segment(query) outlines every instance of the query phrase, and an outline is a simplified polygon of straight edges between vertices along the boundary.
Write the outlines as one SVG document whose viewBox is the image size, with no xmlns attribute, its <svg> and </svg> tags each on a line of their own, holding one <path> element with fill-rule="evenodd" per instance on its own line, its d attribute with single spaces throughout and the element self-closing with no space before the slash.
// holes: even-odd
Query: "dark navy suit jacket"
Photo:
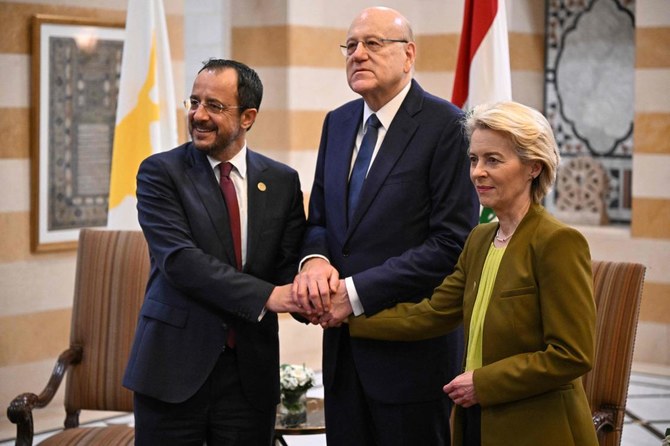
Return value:
<svg viewBox="0 0 670 446">
<path fill-rule="evenodd" d="M 370 169 L 351 226 L 347 224 L 347 185 L 356 134 L 362 119 L 363 99 L 355 100 L 329 113 L 324 122 L 309 210 L 308 225 L 301 255 L 318 254 L 326 256 L 343 277 L 352 276 L 366 314 L 370 315 L 404 301 L 417 301 L 431 295 L 433 289 L 452 271 L 468 235 L 478 218 L 479 205 L 470 179 L 466 142 L 461 124 L 462 112 L 451 103 L 424 92 L 415 80 L 388 130 L 382 145 Z M 324 332 L 323 370 L 326 389 L 333 386 L 340 342 L 350 342 L 357 372 L 367 393 L 379 401 L 394 403 L 433 400 L 443 396 L 442 388 L 462 366 L 449 359 L 450 352 L 463 350 L 457 341 L 442 337 L 420 342 L 393 342 L 348 338 L 346 329 L 334 328 Z"/>
<path fill-rule="evenodd" d="M 259 323 L 258 318 L 275 284 L 289 284 L 295 275 L 299 244 L 304 231 L 305 217 L 301 190 L 297 171 L 252 151 L 247 151 L 248 199 L 248 216 L 247 257 L 243 272 L 236 271 L 233 245 L 225 202 L 207 157 L 189 143 L 169 151 L 150 156 L 141 164 L 137 178 L 138 216 L 150 250 L 151 272 L 133 346 L 123 382 L 131 390 L 168 402 L 183 402 L 200 388 L 212 370 L 225 345 L 229 326 L 235 327 L 236 347 L 243 388 L 250 401 L 260 409 L 269 410 L 279 402 L 278 369 L 278 324 L 276 314 L 268 311 Z"/>
</svg>

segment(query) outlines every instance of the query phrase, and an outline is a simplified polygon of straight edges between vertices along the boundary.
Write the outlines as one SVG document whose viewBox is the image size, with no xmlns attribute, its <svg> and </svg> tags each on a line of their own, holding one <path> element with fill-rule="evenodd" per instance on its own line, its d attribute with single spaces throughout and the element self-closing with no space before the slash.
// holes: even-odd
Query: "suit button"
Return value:
<svg viewBox="0 0 670 446">
<path fill-rule="evenodd" d="M 222 323 L 222 327 L 225 331 L 226 330 L 228 329 L 228 325 L 226 323 Z"/>
<path fill-rule="evenodd" d="M 348 257 L 350 254 L 350 250 L 348 249 L 344 249 L 342 252 L 342 253 L 344 257 Z"/>
</svg>

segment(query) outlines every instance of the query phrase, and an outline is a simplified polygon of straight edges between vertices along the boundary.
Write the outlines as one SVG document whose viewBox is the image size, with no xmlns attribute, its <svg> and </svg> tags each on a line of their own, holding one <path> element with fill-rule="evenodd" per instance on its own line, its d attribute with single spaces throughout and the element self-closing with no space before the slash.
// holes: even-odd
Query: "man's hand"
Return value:
<svg viewBox="0 0 670 446">
<path fill-rule="evenodd" d="M 473 371 L 469 371 L 459 375 L 443 387 L 443 391 L 447 394 L 454 403 L 465 408 L 471 407 L 479 402 L 476 393 L 473 380 Z"/>
<path fill-rule="evenodd" d="M 319 317 L 331 310 L 331 293 L 337 292 L 339 285 L 339 273 L 330 263 L 321 258 L 316 257 L 306 261 L 301 270 L 293 282 L 292 295 L 294 302 L 299 308 L 300 312 L 306 315 L 314 322 L 313 316 Z"/>
<path fill-rule="evenodd" d="M 273 290 L 265 306 L 267 310 L 277 313 L 292 312 L 302 312 L 302 309 L 295 304 L 291 294 L 292 284 L 289 284 L 281 286 L 276 286 Z"/>
<path fill-rule="evenodd" d="M 344 280 L 340 280 L 340 282 L 336 292 L 335 292 L 330 296 L 331 302 L 331 308 L 329 312 L 325 313 L 320 317 L 319 322 L 323 328 L 335 327 L 339 327 L 347 317 L 353 313 L 353 310 L 349 299 Z"/>
</svg>

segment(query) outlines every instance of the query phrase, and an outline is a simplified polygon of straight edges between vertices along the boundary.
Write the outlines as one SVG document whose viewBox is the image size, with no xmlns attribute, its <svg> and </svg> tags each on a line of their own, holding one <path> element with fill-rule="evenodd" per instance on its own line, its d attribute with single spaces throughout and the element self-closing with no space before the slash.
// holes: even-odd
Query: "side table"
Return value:
<svg viewBox="0 0 670 446">
<path fill-rule="evenodd" d="M 274 445 L 288 446 L 283 437 L 286 435 L 307 435 L 322 434 L 326 432 L 324 406 L 324 402 L 322 398 L 313 398 L 307 398 L 307 421 L 296 427 L 288 427 L 282 426 L 279 422 L 279 416 L 277 420 L 275 427 Z"/>
</svg>

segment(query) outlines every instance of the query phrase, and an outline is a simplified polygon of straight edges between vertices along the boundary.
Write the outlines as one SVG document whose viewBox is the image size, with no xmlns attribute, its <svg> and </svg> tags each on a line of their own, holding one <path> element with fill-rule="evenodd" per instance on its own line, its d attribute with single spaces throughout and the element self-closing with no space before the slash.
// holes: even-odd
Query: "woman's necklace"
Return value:
<svg viewBox="0 0 670 446">
<path fill-rule="evenodd" d="M 502 243 L 506 242 L 513 234 L 514 232 L 513 230 L 509 235 L 505 236 L 504 237 L 500 235 L 500 227 L 499 227 L 496 233 L 495 238 L 498 241 Z"/>
</svg>

